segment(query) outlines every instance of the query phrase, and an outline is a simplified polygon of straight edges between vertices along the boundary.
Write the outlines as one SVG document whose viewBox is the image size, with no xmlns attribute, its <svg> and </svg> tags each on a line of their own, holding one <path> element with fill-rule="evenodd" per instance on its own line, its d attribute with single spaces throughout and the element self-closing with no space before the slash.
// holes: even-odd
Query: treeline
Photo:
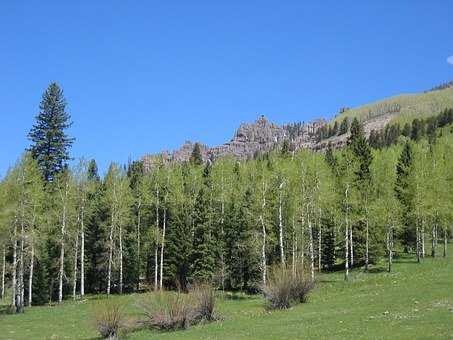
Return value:
<svg viewBox="0 0 453 340">
<path fill-rule="evenodd" d="M 268 279 L 268 268 L 280 263 L 295 271 L 305 268 L 304 274 L 313 280 L 318 271 L 343 268 L 347 280 L 350 267 L 363 266 L 366 270 L 381 257 L 387 259 L 389 271 L 394 253 L 399 249 L 415 253 L 418 262 L 430 251 L 436 257 L 437 242 L 443 242 L 445 256 L 452 218 L 453 180 L 451 170 L 453 166 L 453 136 L 450 130 L 439 130 L 436 139 L 404 140 L 385 149 L 371 149 L 358 120 L 351 123 L 347 146 L 340 150 L 328 149 L 325 154 L 303 150 L 293 154 L 286 147 L 245 163 L 227 158 L 205 163 L 196 148 L 189 162 L 178 164 L 159 162 L 149 171 L 144 171 L 142 162 L 136 161 L 125 167 L 113 163 L 104 177 L 99 176 L 95 160 L 83 161 L 72 170 L 59 158 L 41 157 L 48 149 L 31 148 L 1 182 L 0 215 L 3 295 L 7 287 L 12 294 L 11 303 L 13 311 L 22 311 L 25 304 L 42 304 L 70 297 L 75 299 L 88 293 L 119 293 L 149 289 L 175 288 L 185 290 L 190 283 L 207 281 L 221 289 L 253 292 Z M 54 125 L 44 124 L 44 117 L 52 117 L 56 112 L 53 107 L 44 109 L 36 131 L 43 131 Z M 42 102 L 55 103 L 63 94 L 55 90 Z M 34 143 L 49 136 L 50 132 L 33 139 Z M 58 153 L 66 157 L 64 146 Z M 62 124 L 58 137 L 67 124 Z"/>
<path fill-rule="evenodd" d="M 436 86 L 425 92 L 430 92 L 434 91 L 441 90 L 448 88 L 453 87 L 453 81 L 448 81 Z"/>
<path fill-rule="evenodd" d="M 350 125 L 350 121 L 348 117 L 344 117 L 341 122 L 339 125 L 338 122 L 339 121 L 335 121 L 333 125 L 328 124 L 321 127 L 316 131 L 316 137 L 318 142 L 329 138 L 335 136 L 343 135 L 349 132 Z"/>
<path fill-rule="evenodd" d="M 369 143 L 373 148 L 380 148 L 387 147 L 396 143 L 401 135 L 418 142 L 422 137 L 426 136 L 432 144 L 437 136 L 438 128 L 441 128 L 449 124 L 453 123 L 453 109 L 446 109 L 440 114 L 422 119 L 416 118 L 411 122 L 405 123 L 402 129 L 399 123 L 393 124 L 388 124 L 384 129 L 379 131 L 373 130 L 370 132 Z"/>
</svg>

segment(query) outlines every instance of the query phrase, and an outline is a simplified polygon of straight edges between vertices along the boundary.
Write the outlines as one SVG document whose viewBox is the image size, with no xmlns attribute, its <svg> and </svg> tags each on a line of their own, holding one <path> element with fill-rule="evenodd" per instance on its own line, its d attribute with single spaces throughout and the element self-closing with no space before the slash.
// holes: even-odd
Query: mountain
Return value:
<svg viewBox="0 0 453 340">
<path fill-rule="evenodd" d="M 230 141 L 218 146 L 209 147 L 201 143 L 199 143 L 203 159 L 215 159 L 220 157 L 231 156 L 241 160 L 251 159 L 257 156 L 258 154 L 267 152 L 280 145 L 286 140 L 291 141 L 292 146 L 296 149 L 313 147 L 316 143 L 316 133 L 319 128 L 326 125 L 327 121 L 323 119 L 316 120 L 308 123 L 294 123 L 281 126 L 268 121 L 264 116 L 260 116 L 254 123 L 242 123 L 239 127 Z M 150 168 L 160 156 L 164 162 L 179 162 L 188 161 L 196 144 L 190 141 L 186 141 L 180 148 L 172 152 L 165 151 L 157 155 L 145 155 L 143 158 L 145 168 Z"/>
<path fill-rule="evenodd" d="M 305 148 L 316 150 L 324 150 L 329 143 L 334 147 L 340 147 L 344 145 L 349 133 L 339 135 L 335 134 L 329 138 L 320 138 L 319 132 L 334 126 L 335 122 L 339 125 L 343 120 L 357 118 L 363 125 L 367 136 L 373 130 L 378 131 L 383 129 L 389 123 L 402 123 L 409 122 L 416 118 L 423 118 L 437 114 L 448 108 L 453 108 L 453 86 L 437 87 L 432 90 L 422 93 L 401 95 L 392 97 L 355 108 L 344 108 L 328 123 L 324 118 L 305 123 L 293 123 L 280 125 L 270 122 L 263 116 L 259 117 L 255 122 L 241 124 L 230 141 L 218 146 L 212 147 L 199 143 L 203 159 L 214 159 L 226 156 L 231 156 L 241 160 L 250 159 L 280 146 L 286 140 L 290 143 L 290 147 L 294 150 Z M 180 148 L 172 152 L 166 151 L 156 155 L 145 155 L 142 159 L 146 168 L 151 168 L 158 158 L 162 157 L 164 162 L 179 162 L 188 161 L 192 153 L 195 143 L 187 140 Z"/>
</svg>

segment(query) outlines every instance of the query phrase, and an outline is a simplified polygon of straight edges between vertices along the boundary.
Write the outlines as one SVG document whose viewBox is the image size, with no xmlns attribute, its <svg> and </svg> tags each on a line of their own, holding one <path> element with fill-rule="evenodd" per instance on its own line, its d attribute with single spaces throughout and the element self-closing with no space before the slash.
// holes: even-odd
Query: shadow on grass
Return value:
<svg viewBox="0 0 453 340">
<path fill-rule="evenodd" d="M 246 300 L 255 299 L 258 294 L 253 295 L 241 293 L 236 293 L 226 292 L 224 293 L 219 295 L 219 298 L 221 298 L 225 300 L 230 300 L 235 301 Z"/>
<path fill-rule="evenodd" d="M 373 268 L 369 268 L 367 272 L 366 270 L 365 273 L 374 274 L 378 274 L 386 272 L 388 272 L 388 269 L 383 267 L 371 267 Z"/>
</svg>

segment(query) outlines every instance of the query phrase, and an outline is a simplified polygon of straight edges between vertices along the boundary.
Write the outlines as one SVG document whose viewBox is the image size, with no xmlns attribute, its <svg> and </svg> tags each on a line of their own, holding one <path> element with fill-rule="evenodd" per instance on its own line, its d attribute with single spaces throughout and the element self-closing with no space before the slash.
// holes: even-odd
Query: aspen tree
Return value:
<svg viewBox="0 0 453 340">
<path fill-rule="evenodd" d="M 123 170 L 119 168 L 116 164 L 112 164 L 107 175 L 106 184 L 106 199 L 110 208 L 110 223 L 111 223 L 109 235 L 109 252 L 108 273 L 107 294 L 110 294 L 111 286 L 112 269 L 114 248 L 115 244 L 114 240 L 116 236 L 118 241 L 119 273 L 119 292 L 122 293 L 123 289 L 123 236 L 124 226 L 129 222 L 131 203 L 131 195 L 129 181 Z M 117 230 L 117 236 L 115 233 Z"/>
<path fill-rule="evenodd" d="M 82 159 L 75 171 L 76 188 L 77 192 L 76 194 L 77 218 L 79 229 L 77 233 L 80 237 L 80 296 L 83 298 L 85 294 L 85 221 L 87 217 L 88 194 L 93 183 L 89 181 L 88 168 L 88 163 Z M 74 274 L 76 274 L 77 268 L 75 265 Z M 76 283 L 72 284 L 75 288 Z M 76 241 L 76 246 L 78 245 L 78 241 Z M 78 264 L 76 260 L 74 264 Z M 75 279 L 78 276 L 74 275 Z"/>
<path fill-rule="evenodd" d="M 65 254 L 66 240 L 71 216 L 73 213 L 74 204 L 73 206 L 73 178 L 69 170 L 66 170 L 59 174 L 56 179 L 56 194 L 57 208 L 59 216 L 60 228 L 59 242 L 60 248 L 59 262 L 58 283 L 58 302 L 61 303 L 63 299 L 63 282 L 65 278 L 65 270 L 64 266 L 65 262 Z"/>
</svg>

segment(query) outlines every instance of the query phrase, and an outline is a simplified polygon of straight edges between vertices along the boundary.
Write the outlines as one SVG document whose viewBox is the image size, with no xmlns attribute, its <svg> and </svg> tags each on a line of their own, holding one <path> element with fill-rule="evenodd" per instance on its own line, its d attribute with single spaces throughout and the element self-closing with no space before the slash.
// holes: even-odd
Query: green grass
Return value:
<svg viewBox="0 0 453 340">
<path fill-rule="evenodd" d="M 417 264 L 413 257 L 402 257 L 396 260 L 393 273 L 387 273 L 380 267 L 374 267 L 371 273 L 365 274 L 359 269 L 352 271 L 350 282 L 344 282 L 342 272 L 319 275 L 319 282 L 308 303 L 297 306 L 289 310 L 269 312 L 264 310 L 262 297 L 240 295 L 234 300 L 220 299 L 219 310 L 223 317 L 222 321 L 196 326 L 187 330 L 165 333 L 143 330 L 130 334 L 127 339 L 388 339 L 442 339 L 453 338 L 453 255 L 447 258 L 424 259 L 422 264 Z M 93 297 L 87 300 L 76 302 L 66 302 L 60 306 L 30 308 L 22 315 L 0 315 L 0 339 L 95 339 L 97 335 L 91 324 Z M 133 294 L 114 298 L 123 300 L 132 316 L 139 316 L 139 311 L 135 306 L 141 295 Z"/>
<path fill-rule="evenodd" d="M 331 123 L 333 123 L 338 120 L 339 124 L 344 117 L 348 117 L 352 119 L 356 117 L 361 120 L 372 118 L 378 113 L 385 113 L 388 109 L 397 105 L 400 107 L 400 111 L 396 113 L 392 121 L 393 122 L 402 124 L 411 121 L 415 118 L 422 118 L 438 114 L 444 109 L 453 107 L 453 88 L 448 88 L 446 89 L 424 93 L 400 95 L 392 97 L 372 103 L 348 110 L 334 118 Z"/>
</svg>

